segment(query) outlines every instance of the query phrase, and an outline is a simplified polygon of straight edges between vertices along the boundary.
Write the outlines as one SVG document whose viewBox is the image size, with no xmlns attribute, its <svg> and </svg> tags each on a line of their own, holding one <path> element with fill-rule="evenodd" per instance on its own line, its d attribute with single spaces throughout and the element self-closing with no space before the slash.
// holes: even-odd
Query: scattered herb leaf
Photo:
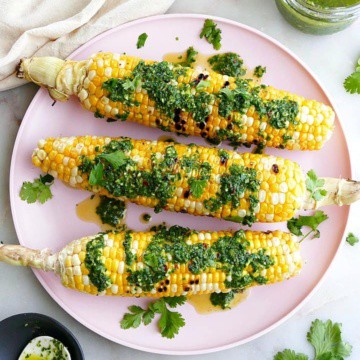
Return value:
<svg viewBox="0 0 360 360">
<path fill-rule="evenodd" d="M 23 201 L 27 201 L 27 203 L 34 203 L 38 201 L 42 204 L 44 203 L 53 197 L 52 193 L 50 188 L 54 181 L 54 177 L 49 174 L 44 176 L 40 175 L 40 177 L 32 182 L 23 182 L 20 192 L 20 197 Z"/>
<path fill-rule="evenodd" d="M 307 339 L 313 346 L 315 350 L 315 360 L 326 359 L 342 359 L 346 357 L 350 356 L 352 349 L 351 345 L 342 341 L 341 332 L 341 324 L 337 323 L 334 323 L 330 320 L 323 322 L 317 319 L 318 320 L 313 321 L 310 330 L 307 335 Z"/>
<path fill-rule="evenodd" d="M 191 67 L 192 65 L 196 60 L 196 55 L 199 53 L 191 46 L 187 49 L 186 54 L 186 59 L 179 64 L 186 67 Z"/>
<path fill-rule="evenodd" d="M 295 351 L 287 349 L 283 350 L 285 351 L 280 352 L 275 355 L 274 360 L 307 360 L 309 359 L 308 356 L 302 353 L 295 353 Z"/>
<path fill-rule="evenodd" d="M 221 30 L 218 28 L 216 23 L 210 19 L 206 19 L 203 26 L 202 30 L 200 34 L 200 38 L 201 38 L 205 37 L 209 43 L 213 45 L 214 50 L 219 50 L 221 47 L 221 41 L 222 39 L 221 34 Z"/>
<path fill-rule="evenodd" d="M 307 339 L 314 348 L 315 354 L 314 360 L 343 360 L 351 355 L 352 347 L 350 344 L 343 342 L 341 334 L 341 324 L 332 322 L 330 319 L 325 322 L 317 319 L 312 322 L 310 330 L 307 334 Z M 285 351 L 279 352 L 275 355 L 274 360 L 309 360 L 308 356 L 302 353 L 296 353 L 292 350 L 286 349 Z"/>
<path fill-rule="evenodd" d="M 356 245 L 355 244 L 359 242 L 359 238 L 352 233 L 349 233 L 346 238 L 346 241 L 352 246 Z"/>
<path fill-rule="evenodd" d="M 260 65 L 259 65 L 257 66 L 256 66 L 254 70 L 253 75 L 258 78 L 262 78 L 263 76 L 266 72 L 266 67 L 264 67 Z"/>
<path fill-rule="evenodd" d="M 149 304 L 148 309 L 144 309 L 138 306 L 130 306 L 129 309 L 130 313 L 125 313 L 120 325 L 122 329 L 137 328 L 142 323 L 146 325 L 150 324 L 156 314 L 160 314 L 160 318 L 158 322 L 159 329 L 162 336 L 170 339 L 177 335 L 181 327 L 185 326 L 185 320 L 179 312 L 169 310 L 167 307 L 174 308 L 185 303 L 186 299 L 183 295 L 178 297 L 167 297 L 161 298 Z"/>
<path fill-rule="evenodd" d="M 301 240 L 302 241 L 311 234 L 314 233 L 312 238 L 320 238 L 320 232 L 317 227 L 324 221 L 328 219 L 328 217 L 322 210 L 317 210 L 314 215 L 310 216 L 303 216 L 301 215 L 297 218 L 294 217 L 287 222 L 287 226 L 291 233 L 297 236 L 303 236 Z M 304 235 L 302 231 L 303 225 L 312 228 L 308 233 Z"/>
<path fill-rule="evenodd" d="M 355 71 L 345 79 L 344 83 L 344 87 L 346 91 L 352 94 L 356 94 L 354 93 L 360 94 L 360 58 L 357 63 Z"/>
<path fill-rule="evenodd" d="M 146 41 L 148 37 L 149 36 L 145 33 L 141 33 L 143 34 L 139 35 L 137 42 L 137 49 L 142 48 L 145 44 Z"/>
<path fill-rule="evenodd" d="M 325 185 L 325 179 L 319 179 L 313 169 L 307 172 L 306 187 L 306 189 L 311 193 L 311 197 L 316 201 L 317 201 L 321 200 L 325 195 L 326 197 L 327 191 L 321 188 Z"/>
</svg>

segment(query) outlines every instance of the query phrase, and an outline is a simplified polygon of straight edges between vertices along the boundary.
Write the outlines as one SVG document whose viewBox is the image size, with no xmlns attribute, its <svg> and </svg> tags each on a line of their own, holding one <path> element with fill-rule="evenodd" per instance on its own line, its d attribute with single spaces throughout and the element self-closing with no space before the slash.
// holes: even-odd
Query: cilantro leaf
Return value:
<svg viewBox="0 0 360 360">
<path fill-rule="evenodd" d="M 187 49 L 186 54 L 186 60 L 180 63 L 183 66 L 187 67 L 191 67 L 192 63 L 194 63 L 196 60 L 196 55 L 199 53 L 194 49 L 195 48 L 191 46 Z"/>
<path fill-rule="evenodd" d="M 100 154 L 98 157 L 102 159 L 104 159 L 111 164 L 114 169 L 118 169 L 118 168 L 126 163 L 127 157 L 123 151 L 119 150 L 116 151 L 108 154 L 104 153 Z"/>
<path fill-rule="evenodd" d="M 317 319 L 318 320 L 313 321 L 310 330 L 307 335 L 307 339 L 313 346 L 315 350 L 315 360 L 323 360 L 327 359 L 332 360 L 340 360 L 346 357 L 350 356 L 352 349 L 351 345 L 342 341 L 341 332 L 341 324 L 337 323 L 333 323 L 329 320 L 325 322 L 323 322 Z"/>
<path fill-rule="evenodd" d="M 142 319 L 145 326 L 151 323 L 154 318 L 155 314 L 153 311 L 149 310 L 148 310 L 144 312 L 143 315 Z"/>
<path fill-rule="evenodd" d="M 217 28 L 217 24 L 213 21 L 210 19 L 206 19 L 203 26 L 202 30 L 200 34 L 200 38 L 201 38 L 205 37 L 209 43 L 213 45 L 214 50 L 219 50 L 221 47 L 221 39 L 222 41 L 221 33 L 221 29 Z"/>
<path fill-rule="evenodd" d="M 39 179 L 36 179 L 32 182 L 23 182 L 20 192 L 20 198 L 30 204 L 39 201 L 42 205 L 47 201 L 53 197 L 52 193 L 50 188 L 54 181 L 54 177 L 48 174 L 44 176 L 40 175 Z"/>
<path fill-rule="evenodd" d="M 306 188 L 310 193 L 312 198 L 317 201 L 321 200 L 322 198 L 326 196 L 327 192 L 325 189 L 321 189 L 324 185 L 325 184 L 325 180 L 323 179 L 319 179 L 313 169 L 307 172 L 306 184 Z"/>
<path fill-rule="evenodd" d="M 184 296 L 177 296 L 175 297 L 165 297 L 163 298 L 166 303 L 172 308 L 174 308 L 179 305 L 184 305 L 186 301 L 186 297 Z"/>
<path fill-rule="evenodd" d="M 309 235 L 314 232 L 313 238 L 317 238 L 320 236 L 320 232 L 317 227 L 324 221 L 328 219 L 328 217 L 322 210 L 317 210 L 314 215 L 308 216 L 303 216 L 301 215 L 297 218 L 292 218 L 287 222 L 287 226 L 291 233 L 297 236 L 303 236 L 301 241 L 305 239 Z M 304 226 L 310 227 L 311 231 L 305 235 L 303 234 L 302 229 L 303 225 Z"/>
<path fill-rule="evenodd" d="M 284 351 L 280 352 L 279 352 L 275 355 L 274 360 L 307 360 L 309 359 L 307 355 L 300 353 L 296 353 L 292 350 L 286 349 Z"/>
<path fill-rule="evenodd" d="M 124 329 L 135 328 L 139 327 L 142 321 L 143 314 L 145 313 L 145 310 L 138 306 L 133 306 L 128 307 L 131 313 L 125 313 L 124 317 L 120 323 L 121 328 Z"/>
<path fill-rule="evenodd" d="M 204 90 L 205 88 L 209 87 L 211 83 L 209 82 L 211 81 L 205 80 L 201 80 L 196 87 L 196 89 L 200 91 L 200 90 Z"/>
<path fill-rule="evenodd" d="M 346 238 L 346 241 L 352 246 L 356 245 L 355 244 L 359 242 L 359 238 L 352 233 L 349 233 Z"/>
<path fill-rule="evenodd" d="M 139 35 L 137 42 L 137 49 L 142 48 L 145 44 L 146 41 L 148 37 L 149 36 L 145 33 L 141 33 L 143 34 Z"/>
<path fill-rule="evenodd" d="M 207 181 L 203 179 L 199 179 L 191 178 L 189 180 L 190 190 L 192 195 L 196 198 L 197 198 L 201 197 L 207 184 Z"/>
<path fill-rule="evenodd" d="M 175 337 L 174 336 L 179 333 L 179 329 L 185 325 L 185 321 L 181 314 L 177 312 L 170 311 L 166 306 L 164 299 L 161 299 L 155 303 L 154 303 L 156 311 L 161 314 L 160 319 L 158 323 L 160 331 L 162 336 L 170 339 Z"/>
<path fill-rule="evenodd" d="M 128 307 L 130 313 L 125 313 L 123 318 L 120 323 L 121 329 L 138 328 L 142 322 L 145 325 L 150 324 L 154 318 L 156 314 L 160 314 L 160 318 L 158 324 L 162 336 L 171 339 L 179 332 L 179 329 L 185 325 L 185 321 L 180 313 L 169 310 L 167 306 L 174 308 L 179 305 L 183 305 L 187 299 L 183 296 L 179 296 L 177 297 L 164 297 L 148 304 L 148 309 L 144 309 L 138 306 L 132 306 Z"/>
<path fill-rule="evenodd" d="M 103 172 L 104 168 L 103 169 L 103 164 L 99 163 L 92 168 L 92 169 L 89 176 L 89 184 L 92 185 L 100 185 L 102 181 L 103 176 Z"/>
<path fill-rule="evenodd" d="M 345 90 L 351 94 L 356 94 L 354 93 L 360 94 L 360 69 L 350 75 L 346 78 L 343 85 L 344 85 Z"/>
</svg>

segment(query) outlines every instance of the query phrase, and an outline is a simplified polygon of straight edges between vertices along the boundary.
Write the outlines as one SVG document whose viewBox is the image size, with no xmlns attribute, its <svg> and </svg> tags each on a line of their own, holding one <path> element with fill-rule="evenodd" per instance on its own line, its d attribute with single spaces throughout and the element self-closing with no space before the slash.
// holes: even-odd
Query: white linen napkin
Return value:
<svg viewBox="0 0 360 360">
<path fill-rule="evenodd" d="M 170 7 L 174 0 L 0 0 L 0 91 L 22 85 L 25 81 L 15 77 L 14 71 L 17 64 L 22 57 L 41 56 L 53 56 L 65 58 L 77 48 L 98 34 L 129 21 L 148 16 L 164 13 Z"/>
</svg>

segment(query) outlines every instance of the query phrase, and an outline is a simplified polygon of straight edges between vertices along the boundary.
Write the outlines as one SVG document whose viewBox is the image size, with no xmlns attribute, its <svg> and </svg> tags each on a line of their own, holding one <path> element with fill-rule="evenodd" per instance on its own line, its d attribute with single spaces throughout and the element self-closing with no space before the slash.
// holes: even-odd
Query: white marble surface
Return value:
<svg viewBox="0 0 360 360">
<path fill-rule="evenodd" d="M 360 96 L 346 94 L 342 86 L 343 79 L 352 71 L 355 61 L 360 55 L 360 22 L 355 23 L 352 27 L 340 33 L 326 37 L 318 37 L 302 34 L 283 21 L 272 0 L 177 0 L 168 13 L 204 13 L 228 18 L 254 27 L 275 38 L 292 50 L 311 67 L 336 101 L 348 141 L 352 158 L 353 178 L 360 179 L 360 148 L 359 144 L 360 128 Z M 230 359 L 246 359 L 251 360 L 272 359 L 276 352 L 285 348 L 290 348 L 312 355 L 312 350 L 306 341 L 306 333 L 313 319 L 331 319 L 343 323 L 343 335 L 354 347 L 351 359 L 360 359 L 360 290 L 360 268 L 359 264 L 360 244 L 354 247 L 344 244 L 338 257 L 319 290 L 296 315 L 273 331 L 250 343 L 223 352 L 195 357 L 210 360 L 225 358 Z M 102 338 L 79 324 L 60 308 L 50 297 L 35 278 L 30 270 L 13 268 L 0 264 L 0 320 L 14 314 L 24 312 L 39 312 L 52 316 L 64 324 L 74 332 L 82 346 L 87 359 L 123 359 L 138 358 L 147 359 L 168 358 L 165 356 L 144 353 L 121 346 Z M 0 228 L 0 240 L 6 243 L 17 243 L 11 216 L 8 191 L 8 184 L 10 160 L 13 145 L 19 125 L 27 107 L 36 91 L 36 86 L 27 85 L 20 88 L 0 93 L 0 109 L 2 129 L 0 133 Z M 360 204 L 356 204 L 351 211 L 348 229 L 360 235 L 359 223 L 360 211 Z"/>
</svg>

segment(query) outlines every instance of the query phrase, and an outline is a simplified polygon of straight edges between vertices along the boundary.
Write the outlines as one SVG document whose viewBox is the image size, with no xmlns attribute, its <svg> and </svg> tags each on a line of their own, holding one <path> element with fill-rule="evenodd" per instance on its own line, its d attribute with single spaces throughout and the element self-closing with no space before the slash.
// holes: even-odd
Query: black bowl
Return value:
<svg viewBox="0 0 360 360">
<path fill-rule="evenodd" d="M 57 321 L 45 315 L 34 313 L 25 313 L 9 317 L 0 322 L 0 359 L 13 360 L 17 360 L 25 347 L 31 340 L 39 336 L 50 336 L 62 342 L 67 348 L 71 356 L 71 360 L 84 360 L 84 356 L 82 350 L 78 341 L 70 331 Z"/>
</svg>

